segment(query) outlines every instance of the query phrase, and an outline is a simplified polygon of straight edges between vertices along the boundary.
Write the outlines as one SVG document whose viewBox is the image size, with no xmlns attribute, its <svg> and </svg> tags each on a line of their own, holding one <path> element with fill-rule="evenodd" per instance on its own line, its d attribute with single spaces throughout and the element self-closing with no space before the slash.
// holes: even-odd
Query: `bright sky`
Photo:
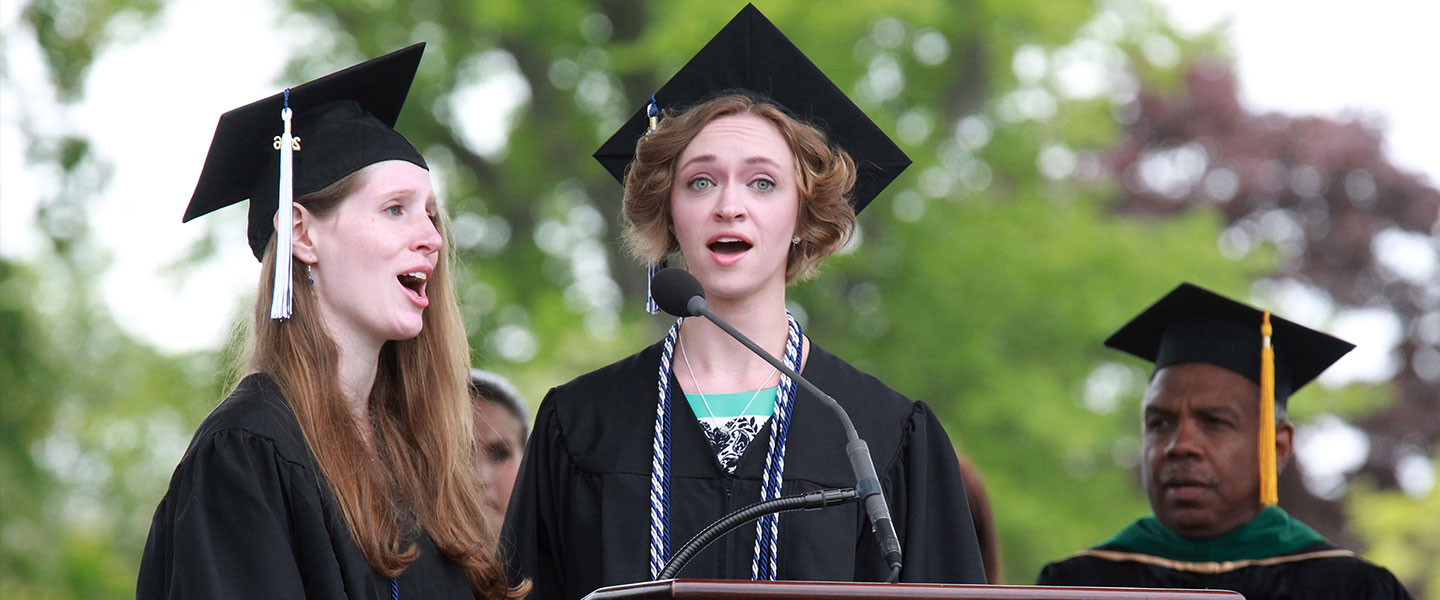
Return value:
<svg viewBox="0 0 1440 600">
<path fill-rule="evenodd" d="M 243 240 L 244 208 L 236 206 L 209 217 L 223 237 L 216 263 L 178 276 L 162 271 L 206 225 L 179 223 L 220 113 L 273 93 L 285 60 L 299 50 L 301 43 L 276 33 L 272 5 L 175 0 L 159 23 L 135 41 L 104 53 L 89 74 L 85 104 L 69 114 L 40 110 L 24 115 L 50 131 L 85 131 L 115 170 L 107 190 L 92 203 L 91 226 L 115 259 L 101 286 L 121 325 L 168 350 L 214 348 L 239 297 L 253 288 L 259 269 Z M 1440 150 L 1431 139 L 1440 129 L 1440 112 L 1433 109 L 1440 85 L 1424 63 L 1440 55 L 1440 37 L 1428 29 L 1440 21 L 1440 3 L 1372 0 L 1360 11 L 1353 2 L 1326 0 L 1209 1 L 1165 0 L 1181 24 L 1194 29 L 1230 18 L 1244 100 L 1253 109 L 1336 116 L 1355 110 L 1384 117 L 1391 158 L 1440 182 Z M 36 200 L 53 183 L 24 164 L 19 123 L 21 101 L 41 97 L 39 58 L 31 41 L 6 41 L 6 60 L 21 88 L 6 87 L 0 100 L 0 197 L 0 256 L 33 256 L 39 241 L 31 223 Z M 1362 349 L 1335 369 L 1356 374 L 1383 370 L 1385 344 L 1362 344 Z M 13 34 L 21 2 L 0 4 L 0 30 Z M 1375 319 L 1361 315 L 1347 328 L 1362 332 L 1376 329 Z"/>
<path fill-rule="evenodd" d="M 70 113 L 39 109 L 30 118 L 41 117 L 50 132 L 86 131 L 98 153 L 114 166 L 109 186 L 91 205 L 90 223 L 101 244 L 114 255 L 100 287 L 122 327 L 171 351 L 217 347 L 241 295 L 254 289 L 260 268 L 244 241 L 245 205 L 228 208 L 207 219 L 219 219 L 221 241 L 215 262 L 177 277 L 163 271 L 204 230 L 202 222 L 180 223 L 220 113 L 277 92 L 275 82 L 298 43 L 283 40 L 276 31 L 273 6 L 268 3 L 238 3 L 180 0 L 170 3 L 157 24 L 133 43 L 117 45 L 92 66 L 86 84 L 86 102 Z M 43 89 L 34 42 L 7 43 L 8 60 L 24 90 L 5 89 L 0 104 L 3 145 L 0 149 L 4 202 L 0 211 L 0 256 L 32 256 L 40 240 L 32 225 L 36 197 L 49 189 L 43 173 L 33 172 L 24 164 L 20 137 L 14 126 L 19 116 L 17 91 L 28 99 Z M 0 8 L 0 27 L 10 35 L 21 7 L 10 1 Z"/>
<path fill-rule="evenodd" d="M 1408 0 L 1371 0 L 1362 4 L 1339 0 L 1164 0 L 1178 25 L 1194 29 L 1228 20 L 1238 63 L 1242 97 L 1252 109 L 1338 117 L 1349 109 L 1382 116 L 1387 122 L 1386 139 L 1391 158 L 1398 164 L 1428 174 L 1432 185 L 1440 185 L 1440 150 L 1433 141 L 1440 124 L 1435 102 L 1440 96 L 1440 78 L 1435 77 L 1435 59 L 1440 56 L 1440 36 L 1434 31 L 1440 20 L 1440 2 Z"/>
</svg>

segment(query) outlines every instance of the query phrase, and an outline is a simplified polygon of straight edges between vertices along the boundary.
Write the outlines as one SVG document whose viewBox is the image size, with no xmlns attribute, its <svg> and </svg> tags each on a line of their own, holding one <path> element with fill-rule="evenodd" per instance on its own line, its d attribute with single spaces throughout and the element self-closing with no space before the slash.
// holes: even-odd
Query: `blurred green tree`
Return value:
<svg viewBox="0 0 1440 600">
<path fill-rule="evenodd" d="M 1435 569 L 1435 557 L 1440 556 L 1440 486 L 1432 486 L 1428 494 L 1418 501 L 1403 490 L 1381 490 L 1362 481 L 1350 493 L 1347 503 L 1347 512 L 1351 517 L 1351 525 L 1368 544 L 1366 557 L 1390 568 L 1417 597 L 1436 598 L 1440 593 L 1440 570 Z M 1440 461 L 1440 455 L 1431 455 L 1432 464 Z"/>
<path fill-rule="evenodd" d="M 54 122 L 37 116 L 41 102 L 13 107 L 26 142 L 26 161 L 55 176 L 34 217 L 46 246 L 28 265 L 0 258 L 0 450 L 0 587 L 8 598 L 84 598 L 133 596 L 136 569 L 154 506 L 195 425 L 219 397 L 223 382 L 215 381 L 217 352 L 196 356 L 167 356 L 124 334 L 116 324 L 94 282 L 108 263 L 108 252 L 96 244 L 86 216 L 90 201 L 104 189 L 112 170 L 104 158 L 93 152 L 83 132 L 38 130 L 33 123 Z M 21 22 L 43 53 L 51 94 L 62 111 L 84 100 L 84 80 L 97 55 L 129 40 L 122 31 L 143 31 L 117 23 L 142 24 L 157 15 L 160 3 L 148 0 L 100 0 L 76 2 L 37 0 L 21 9 Z M 12 71 L 8 64 L 3 73 L 7 84 Z"/>
<path fill-rule="evenodd" d="M 26 266 L 0 260 L 0 387 L 5 393 L 0 408 L 0 501 L 4 514 L 0 551 L 0 584 L 7 598 L 87 598 L 133 596 L 138 558 L 150 525 L 150 515 L 196 424 L 219 399 L 224 382 L 214 381 L 215 356 L 173 356 L 161 354 L 120 332 L 99 299 L 82 284 L 52 276 L 48 281 Z M 46 302 L 47 297 L 66 298 L 61 302 Z"/>
<path fill-rule="evenodd" d="M 1008 582 L 1028 583 L 1043 563 L 1097 542 L 1148 509 L 1133 475 L 1139 449 L 1136 405 L 1146 372 L 1099 346 L 1106 333 L 1182 279 L 1241 296 L 1285 258 L 1267 246 L 1232 258 L 1217 244 L 1229 218 L 1202 210 L 1164 218 L 1118 214 L 1110 209 L 1127 191 L 1105 151 L 1124 141 L 1141 86 L 1173 90 L 1218 37 L 1181 38 L 1167 27 L 1163 12 L 1146 0 L 1065 3 L 919 0 L 889 6 L 858 0 L 810 3 L 775 0 L 758 6 L 910 154 L 916 163 L 861 218 L 861 236 L 814 280 L 795 287 L 792 307 L 817 342 L 937 409 L 954 440 L 984 472 L 1002 537 Z M 477 363 L 511 377 L 530 396 L 653 342 L 669 323 L 640 311 L 644 272 L 618 250 L 620 188 L 588 155 L 743 4 L 739 2 L 665 3 L 622 0 L 352 2 L 348 0 L 290 0 L 284 20 L 314 25 L 284 80 L 297 82 L 422 39 L 430 44 L 399 126 L 427 155 L 452 216 L 465 272 L 458 283 Z M 119 333 L 86 281 L 105 267 L 83 224 L 83 203 L 103 186 L 105 167 L 79 134 L 53 142 L 46 132 L 28 131 L 36 164 L 56 165 L 69 183 L 44 205 L 39 224 L 51 235 L 55 264 L 0 265 L 0 355 L 7 398 L 1 440 L 5 527 L 0 584 L 22 597 L 121 596 L 132 582 L 149 516 L 192 428 L 231 383 L 222 352 L 166 357 Z M 107 22 L 150 18 L 162 1 L 34 0 L 25 8 L 25 24 L 40 41 L 58 98 L 83 98 L 83 74 L 97 54 L 116 43 Z M 1379 492 L 1364 508 L 1375 516 L 1415 510 L 1406 498 Z M 1401 538 L 1383 523 L 1362 526 L 1378 540 Z M 55 288 L 77 301 L 61 306 L 42 301 Z M 188 260 L 201 264 L 209 240 L 196 244 Z M 1413 548 L 1397 541 L 1396 562 Z"/>
</svg>

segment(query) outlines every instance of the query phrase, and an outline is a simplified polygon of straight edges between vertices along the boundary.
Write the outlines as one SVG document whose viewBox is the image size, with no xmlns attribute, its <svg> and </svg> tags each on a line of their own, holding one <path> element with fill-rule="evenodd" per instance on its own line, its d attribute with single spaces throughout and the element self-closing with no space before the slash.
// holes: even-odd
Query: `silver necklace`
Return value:
<svg viewBox="0 0 1440 600">
<path fill-rule="evenodd" d="M 704 394 L 699 385 L 685 351 L 683 337 L 677 341 L 681 351 L 683 359 L 690 374 L 697 393 L 701 398 L 704 405 L 710 417 L 714 418 L 715 416 Z M 745 406 L 740 412 L 738 416 L 743 416 L 753 403 L 770 379 L 778 372 L 778 368 L 774 368 L 762 382 L 761 386 L 755 392 Z"/>
</svg>

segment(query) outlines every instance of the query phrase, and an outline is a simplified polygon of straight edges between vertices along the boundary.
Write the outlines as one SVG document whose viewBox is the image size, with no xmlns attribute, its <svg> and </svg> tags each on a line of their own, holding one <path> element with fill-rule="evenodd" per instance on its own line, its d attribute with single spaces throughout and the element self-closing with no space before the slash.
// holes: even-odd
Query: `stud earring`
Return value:
<svg viewBox="0 0 1440 600">
<path fill-rule="evenodd" d="M 798 245 L 800 244 L 802 240 L 801 240 L 800 236 L 796 235 L 792 237 L 792 245 Z"/>
</svg>

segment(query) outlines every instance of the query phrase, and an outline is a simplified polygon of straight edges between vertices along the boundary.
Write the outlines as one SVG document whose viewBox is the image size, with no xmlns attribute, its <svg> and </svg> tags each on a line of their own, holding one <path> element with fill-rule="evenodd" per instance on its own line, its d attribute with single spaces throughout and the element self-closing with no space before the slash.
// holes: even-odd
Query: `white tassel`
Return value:
<svg viewBox="0 0 1440 600">
<path fill-rule="evenodd" d="M 276 227 L 277 244 L 275 262 L 275 278 L 270 316 L 271 320 L 284 320 L 290 318 L 292 311 L 292 270 L 293 258 L 292 254 L 293 234 L 293 158 L 291 124 L 292 111 L 288 106 L 288 89 L 287 92 L 287 105 L 282 110 L 281 117 L 285 128 L 277 143 L 280 154 L 280 170 Z"/>
</svg>

